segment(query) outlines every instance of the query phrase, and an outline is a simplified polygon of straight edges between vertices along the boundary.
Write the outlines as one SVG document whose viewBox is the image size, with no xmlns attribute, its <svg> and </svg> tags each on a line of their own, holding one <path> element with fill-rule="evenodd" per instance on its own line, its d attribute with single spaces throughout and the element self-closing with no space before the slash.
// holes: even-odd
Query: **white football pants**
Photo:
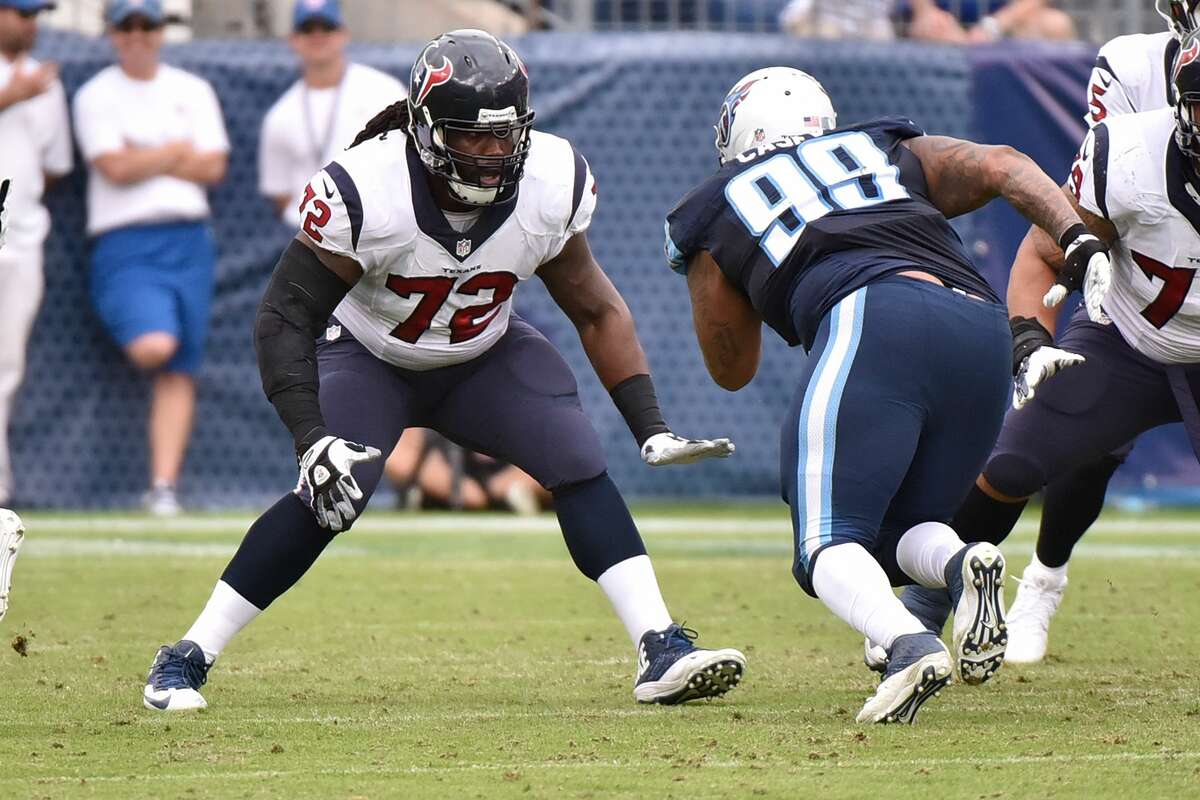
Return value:
<svg viewBox="0 0 1200 800">
<path fill-rule="evenodd" d="M 32 253 L 13 249 L 10 244 L 0 252 L 0 503 L 9 499 L 13 490 L 13 480 L 8 445 L 8 430 L 14 399 L 24 373 L 27 342 L 44 292 L 43 255 L 40 251 Z"/>
</svg>

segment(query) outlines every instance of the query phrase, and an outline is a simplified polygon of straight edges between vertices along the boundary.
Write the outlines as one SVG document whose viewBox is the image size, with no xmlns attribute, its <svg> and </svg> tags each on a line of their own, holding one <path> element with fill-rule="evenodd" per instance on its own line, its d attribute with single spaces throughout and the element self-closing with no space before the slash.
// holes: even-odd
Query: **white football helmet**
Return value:
<svg viewBox="0 0 1200 800">
<path fill-rule="evenodd" d="M 1174 35 L 1181 39 L 1200 30 L 1200 18 L 1197 14 L 1200 0 L 1156 0 L 1156 11 L 1165 19 Z"/>
<path fill-rule="evenodd" d="M 724 100 L 716 127 L 716 145 L 721 165 L 758 144 L 772 141 L 787 135 L 820 135 L 836 127 L 836 113 L 828 95 L 820 83 L 807 73 L 788 67 L 769 67 L 752 72 L 737 81 Z"/>
</svg>

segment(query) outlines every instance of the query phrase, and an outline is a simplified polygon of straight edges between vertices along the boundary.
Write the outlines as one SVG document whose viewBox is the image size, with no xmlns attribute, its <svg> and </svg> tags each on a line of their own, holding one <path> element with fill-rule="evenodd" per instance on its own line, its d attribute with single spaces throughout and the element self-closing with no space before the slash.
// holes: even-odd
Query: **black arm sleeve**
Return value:
<svg viewBox="0 0 1200 800">
<path fill-rule="evenodd" d="M 310 249 L 294 239 L 280 258 L 257 311 L 254 334 L 255 345 L 264 392 L 293 436 L 298 455 L 327 433 L 318 400 L 319 381 L 316 361 L 315 342 L 333 311 L 350 289 L 342 279 L 324 265 Z"/>
<path fill-rule="evenodd" d="M 639 446 L 643 445 L 648 438 L 659 433 L 670 432 L 659 406 L 651 376 L 639 373 L 623 381 L 609 391 L 615 405 L 625 419 Z"/>
</svg>

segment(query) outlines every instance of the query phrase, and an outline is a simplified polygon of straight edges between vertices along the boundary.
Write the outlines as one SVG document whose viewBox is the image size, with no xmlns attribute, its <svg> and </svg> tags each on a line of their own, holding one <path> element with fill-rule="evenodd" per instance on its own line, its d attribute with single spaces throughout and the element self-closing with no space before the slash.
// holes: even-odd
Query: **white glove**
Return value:
<svg viewBox="0 0 1200 800">
<path fill-rule="evenodd" d="M 10 189 L 11 179 L 5 178 L 0 183 L 0 248 L 3 247 L 8 231 L 8 212 L 7 197 Z"/>
<path fill-rule="evenodd" d="M 660 466 L 672 464 L 688 464 L 712 457 L 725 458 L 735 452 L 735 445 L 727 438 L 708 440 L 685 439 L 670 432 L 664 432 L 652 436 L 646 440 L 641 449 L 641 456 L 644 462 L 652 466 Z"/>
<path fill-rule="evenodd" d="M 1057 307 L 1073 290 L 1082 290 L 1089 318 L 1095 323 L 1108 325 L 1111 321 L 1101 308 L 1112 281 L 1112 269 L 1107 246 L 1099 239 L 1087 231 L 1086 227 L 1079 223 L 1066 233 L 1062 244 L 1065 255 L 1065 262 L 1056 282 L 1043 297 L 1043 305 L 1047 308 Z"/>
<path fill-rule="evenodd" d="M 1019 410 L 1034 398 L 1037 387 L 1061 370 L 1085 362 L 1084 356 L 1049 346 L 1042 346 L 1033 351 L 1022 363 L 1014 380 L 1013 408 Z"/>
<path fill-rule="evenodd" d="M 321 527 L 337 532 L 349 527 L 358 514 L 351 501 L 362 499 L 363 493 L 351 473 L 353 465 L 372 461 L 381 457 L 381 450 L 327 435 L 311 446 L 300 459 L 300 476 L 296 494 L 307 500 Z"/>
</svg>

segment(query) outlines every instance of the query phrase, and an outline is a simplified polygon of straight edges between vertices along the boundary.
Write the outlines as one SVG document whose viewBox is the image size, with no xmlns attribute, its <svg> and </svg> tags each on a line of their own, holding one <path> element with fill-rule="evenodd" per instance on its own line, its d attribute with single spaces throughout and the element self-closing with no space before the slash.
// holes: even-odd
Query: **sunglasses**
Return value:
<svg viewBox="0 0 1200 800">
<path fill-rule="evenodd" d="M 339 30 L 340 26 L 334 24 L 326 20 L 315 19 L 311 19 L 306 21 L 296 28 L 296 32 L 302 35 L 309 35 L 318 32 L 330 33 Z"/>
<path fill-rule="evenodd" d="M 163 28 L 163 23 L 153 21 L 147 18 L 136 16 L 130 16 L 114 26 L 115 30 L 124 33 L 130 33 L 135 31 L 146 32 L 154 32 Z"/>
<path fill-rule="evenodd" d="M 15 9 L 21 18 L 28 20 L 36 18 L 43 9 L 39 8 L 34 9 Z"/>
</svg>

